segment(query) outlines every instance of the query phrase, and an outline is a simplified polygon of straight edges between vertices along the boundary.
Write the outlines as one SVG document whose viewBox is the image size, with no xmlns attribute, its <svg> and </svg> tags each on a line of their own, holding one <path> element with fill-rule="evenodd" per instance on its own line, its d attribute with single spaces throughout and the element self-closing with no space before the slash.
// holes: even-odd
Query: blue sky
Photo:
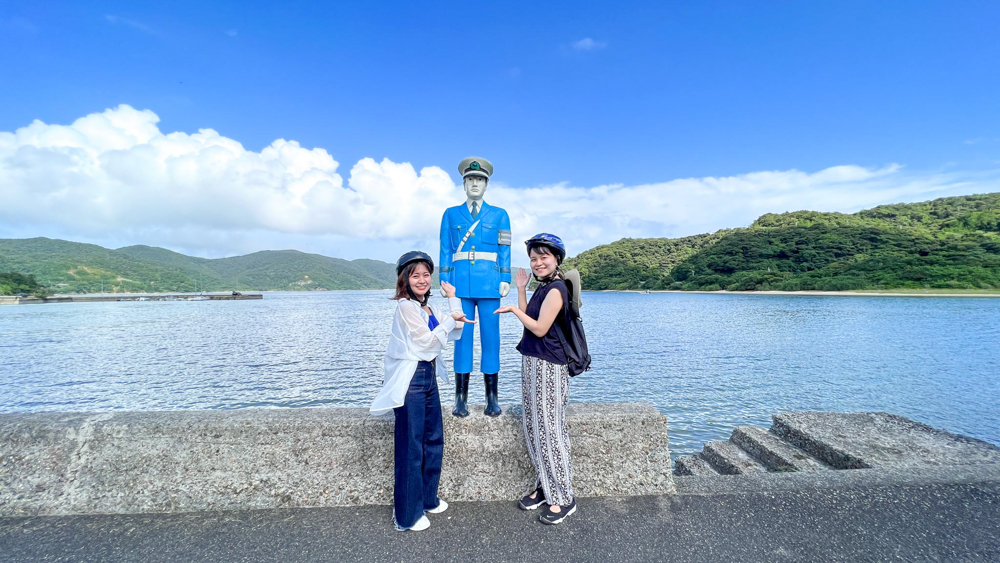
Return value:
<svg viewBox="0 0 1000 563">
<path fill-rule="evenodd" d="M 746 224 L 762 212 L 814 208 L 824 211 L 850 211 L 880 203 L 1000 190 L 1000 41 L 996 41 L 1000 2 L 771 2 L 527 3 L 345 3 L 61 2 L 0 3 L 0 132 L 7 132 L 8 158 L 23 146 L 54 147 L 40 135 L 16 134 L 34 121 L 62 126 L 124 106 L 155 114 L 158 133 L 192 135 L 207 128 L 258 156 L 277 139 L 295 141 L 304 151 L 323 150 L 336 165 L 318 164 L 349 197 L 379 191 L 431 189 L 425 201 L 439 206 L 461 202 L 456 162 L 472 153 L 492 159 L 497 171 L 486 198 L 514 208 L 525 239 L 532 229 L 572 229 L 581 220 L 599 223 L 610 198 L 659 210 L 653 216 L 617 208 L 609 227 L 569 236 L 579 250 L 625 236 L 680 236 Z M 0 236 L 56 236 L 111 245 L 142 242 L 210 256 L 287 246 L 347 257 L 365 254 L 388 260 L 408 246 L 431 244 L 441 209 L 408 210 L 404 228 L 384 229 L 362 218 L 354 228 L 323 228 L 323 217 L 349 226 L 362 207 L 334 217 L 346 200 L 304 197 L 282 179 L 275 185 L 290 190 L 290 211 L 275 219 L 249 205 L 240 212 L 258 220 L 221 220 L 208 214 L 183 222 L 137 208 L 103 209 L 119 190 L 141 191 L 148 182 L 105 170 L 75 191 L 77 199 L 89 195 L 107 226 L 86 223 L 55 207 L 28 217 L 5 217 Z M 23 195 L 23 160 L 8 160 L 0 195 Z M 184 200 L 158 199 L 179 189 L 164 183 L 145 198 L 184 216 Z M 243 183 L 204 192 L 213 202 L 237 197 Z M 75 180 L 47 169 L 43 191 Z M 113 143 L 97 151 L 139 149 Z M 739 199 L 730 211 L 721 210 L 718 202 Z M 203 160 L 200 181 L 215 166 Z M 390 200 L 379 213 L 399 212 Z"/>
</svg>

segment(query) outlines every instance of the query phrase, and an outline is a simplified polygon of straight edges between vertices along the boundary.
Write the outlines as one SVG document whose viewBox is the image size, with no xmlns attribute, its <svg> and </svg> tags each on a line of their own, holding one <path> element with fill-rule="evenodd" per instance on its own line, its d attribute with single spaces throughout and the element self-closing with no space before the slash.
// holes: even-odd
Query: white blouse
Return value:
<svg viewBox="0 0 1000 563">
<path fill-rule="evenodd" d="M 432 361 L 440 355 L 447 343 L 461 338 L 464 322 L 457 322 L 449 313 L 444 313 L 434 305 L 430 306 L 439 324 L 433 331 L 428 327 L 429 315 L 416 301 L 401 298 L 397 305 L 388 346 L 384 359 L 385 376 L 382 388 L 376 396 L 370 409 L 371 414 L 380 415 L 403 405 L 406 393 L 419 361 Z M 436 376 L 445 383 L 449 381 L 443 360 L 436 363 Z M 457 298 L 448 298 L 450 311 L 462 311 L 461 300 Z"/>
</svg>

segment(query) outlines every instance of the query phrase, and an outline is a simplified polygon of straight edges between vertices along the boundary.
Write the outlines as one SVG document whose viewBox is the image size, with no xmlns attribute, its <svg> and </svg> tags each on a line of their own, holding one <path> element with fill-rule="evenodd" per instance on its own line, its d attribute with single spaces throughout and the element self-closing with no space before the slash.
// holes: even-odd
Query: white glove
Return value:
<svg viewBox="0 0 1000 563">
<path fill-rule="evenodd" d="M 500 282 L 500 291 L 501 297 L 507 297 L 505 296 L 509 293 L 510 287 L 510 283 L 508 282 Z"/>
</svg>

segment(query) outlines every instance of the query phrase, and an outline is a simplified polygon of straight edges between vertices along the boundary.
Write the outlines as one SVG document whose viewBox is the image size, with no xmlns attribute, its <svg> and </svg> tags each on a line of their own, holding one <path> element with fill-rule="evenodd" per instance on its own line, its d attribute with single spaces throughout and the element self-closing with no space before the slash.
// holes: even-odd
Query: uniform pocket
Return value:
<svg viewBox="0 0 1000 563">
<path fill-rule="evenodd" d="M 455 226 L 451 230 L 451 243 L 453 248 L 457 251 L 457 248 L 468 229 L 469 226 L 465 224 L 460 224 Z"/>
<path fill-rule="evenodd" d="M 498 244 L 498 239 L 499 231 L 495 226 L 491 225 L 483 225 L 482 230 L 483 242 L 486 244 L 490 244 L 494 245 Z"/>
</svg>

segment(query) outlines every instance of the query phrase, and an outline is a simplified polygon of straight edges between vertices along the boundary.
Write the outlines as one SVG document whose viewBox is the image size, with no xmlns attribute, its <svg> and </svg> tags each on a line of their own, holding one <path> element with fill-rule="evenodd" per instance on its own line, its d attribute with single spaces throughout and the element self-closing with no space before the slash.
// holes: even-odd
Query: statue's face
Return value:
<svg viewBox="0 0 1000 563">
<path fill-rule="evenodd" d="M 464 188 L 467 195 L 468 199 L 475 201 L 479 201 L 483 199 L 487 188 L 488 180 L 482 176 L 474 175 L 464 177 Z"/>
</svg>

